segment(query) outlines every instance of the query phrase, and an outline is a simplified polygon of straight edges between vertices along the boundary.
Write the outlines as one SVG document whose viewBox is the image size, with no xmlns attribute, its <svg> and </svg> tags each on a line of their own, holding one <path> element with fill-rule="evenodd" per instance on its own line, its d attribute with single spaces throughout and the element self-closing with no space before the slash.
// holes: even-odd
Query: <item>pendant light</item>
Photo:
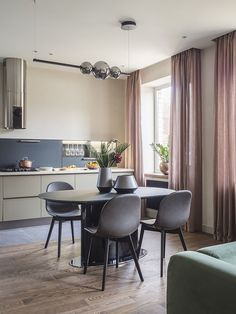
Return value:
<svg viewBox="0 0 236 314">
<path fill-rule="evenodd" d="M 122 72 L 119 67 L 115 66 L 110 67 L 107 63 L 103 61 L 100 61 L 96 62 L 93 66 L 90 62 L 86 61 L 84 62 L 80 65 L 70 64 L 52 61 L 39 59 L 34 58 L 33 60 L 34 62 L 38 62 L 56 65 L 63 66 L 78 68 L 80 69 L 81 73 L 86 75 L 93 74 L 96 79 L 104 80 L 105 79 L 109 77 L 114 78 L 112 79 L 117 79 L 122 75 L 129 76 L 129 73 Z M 129 20 L 124 20 L 120 22 L 121 26 L 121 29 L 127 31 L 134 30 L 136 27 L 136 22 L 132 19 L 127 19 Z M 129 67 L 129 32 L 128 34 L 128 69 Z M 34 1 L 36 5 L 36 0 L 34 0 Z"/>
</svg>

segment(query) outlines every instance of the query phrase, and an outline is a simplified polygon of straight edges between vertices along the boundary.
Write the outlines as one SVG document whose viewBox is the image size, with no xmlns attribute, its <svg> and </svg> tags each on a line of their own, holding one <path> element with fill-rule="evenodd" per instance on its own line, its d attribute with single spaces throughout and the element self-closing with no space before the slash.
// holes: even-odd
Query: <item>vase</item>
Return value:
<svg viewBox="0 0 236 314">
<path fill-rule="evenodd" d="M 100 168 L 99 171 L 97 183 L 97 187 L 101 194 L 102 193 L 109 193 L 113 187 L 112 174 L 111 168 Z"/>
<path fill-rule="evenodd" d="M 167 162 L 161 161 L 159 165 L 160 170 L 164 175 L 168 175 L 168 173 L 169 167 Z"/>
</svg>

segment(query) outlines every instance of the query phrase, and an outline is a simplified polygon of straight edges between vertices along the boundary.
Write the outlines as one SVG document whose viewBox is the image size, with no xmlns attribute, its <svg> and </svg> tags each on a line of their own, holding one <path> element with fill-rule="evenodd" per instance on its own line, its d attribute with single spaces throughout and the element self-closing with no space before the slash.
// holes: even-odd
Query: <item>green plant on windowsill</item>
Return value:
<svg viewBox="0 0 236 314">
<path fill-rule="evenodd" d="M 169 165 L 169 145 L 163 145 L 159 143 L 154 143 L 150 144 L 156 154 L 157 153 L 160 157 L 161 161 L 159 165 L 160 170 L 163 174 L 168 175 Z"/>
</svg>

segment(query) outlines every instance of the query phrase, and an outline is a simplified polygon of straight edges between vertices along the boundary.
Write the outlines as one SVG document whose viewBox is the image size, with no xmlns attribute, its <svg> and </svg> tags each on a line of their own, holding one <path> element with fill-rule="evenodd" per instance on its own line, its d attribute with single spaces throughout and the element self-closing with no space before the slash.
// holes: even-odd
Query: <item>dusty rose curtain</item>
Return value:
<svg viewBox="0 0 236 314">
<path fill-rule="evenodd" d="M 194 48 L 180 53 L 171 58 L 171 87 L 172 91 L 171 100 L 171 115 L 170 138 L 170 151 L 171 149 L 170 161 L 169 187 L 178 190 L 183 189 L 187 189 L 191 191 L 193 196 L 190 218 L 187 226 L 187 230 L 192 232 L 197 231 L 201 231 L 202 225 L 202 156 L 201 149 L 202 145 L 201 140 L 201 63 L 201 54 L 200 50 Z"/>
<path fill-rule="evenodd" d="M 129 168 L 133 168 L 135 177 L 139 185 L 143 185 L 143 164 L 142 147 L 141 124 L 141 79 L 140 70 L 134 72 L 127 78 L 126 97 L 126 142 L 130 144 L 130 146 L 126 152 L 125 161 L 125 166 Z"/>
<path fill-rule="evenodd" d="M 216 44 L 215 69 L 215 180 L 215 184 L 214 188 L 215 192 L 215 215 L 214 234 L 216 239 L 226 241 L 236 240 L 236 158 L 236 30 L 215 40 Z"/>
</svg>

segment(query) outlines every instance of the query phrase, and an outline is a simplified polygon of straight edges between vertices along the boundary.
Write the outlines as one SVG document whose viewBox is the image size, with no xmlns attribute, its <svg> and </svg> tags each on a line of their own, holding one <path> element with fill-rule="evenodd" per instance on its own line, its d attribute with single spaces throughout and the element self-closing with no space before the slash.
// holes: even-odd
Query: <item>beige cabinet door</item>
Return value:
<svg viewBox="0 0 236 314">
<path fill-rule="evenodd" d="M 3 177 L 3 198 L 29 197 L 36 196 L 40 193 L 41 190 L 40 177 L 38 174 L 37 176 L 31 175 L 28 176 L 26 175 L 22 176 L 15 176 Z"/>
<path fill-rule="evenodd" d="M 96 189 L 98 174 L 96 173 L 88 173 L 84 174 L 77 174 L 75 177 L 75 188 L 81 191 L 82 190 L 91 190 Z"/>
<path fill-rule="evenodd" d="M 75 187 L 75 175 L 73 174 L 57 174 L 55 175 L 41 175 L 42 184 L 41 193 L 46 192 L 47 187 L 49 183 L 53 182 L 57 182 L 60 181 L 69 183 L 74 189 Z"/>
<path fill-rule="evenodd" d="M 39 218 L 41 213 L 41 206 L 40 208 L 41 203 L 39 198 L 35 197 L 36 198 L 29 198 L 9 199 L 4 199 L 3 202 L 3 221 L 8 221 L 26 219 Z"/>
<path fill-rule="evenodd" d="M 42 175 L 41 178 L 41 193 L 46 192 L 47 187 L 49 183 L 54 182 L 62 181 L 68 183 L 75 188 L 75 175 L 73 174 L 57 174 L 55 175 Z M 46 202 L 43 200 L 41 200 L 41 217 L 51 217 L 49 216 L 46 210 Z"/>
</svg>

